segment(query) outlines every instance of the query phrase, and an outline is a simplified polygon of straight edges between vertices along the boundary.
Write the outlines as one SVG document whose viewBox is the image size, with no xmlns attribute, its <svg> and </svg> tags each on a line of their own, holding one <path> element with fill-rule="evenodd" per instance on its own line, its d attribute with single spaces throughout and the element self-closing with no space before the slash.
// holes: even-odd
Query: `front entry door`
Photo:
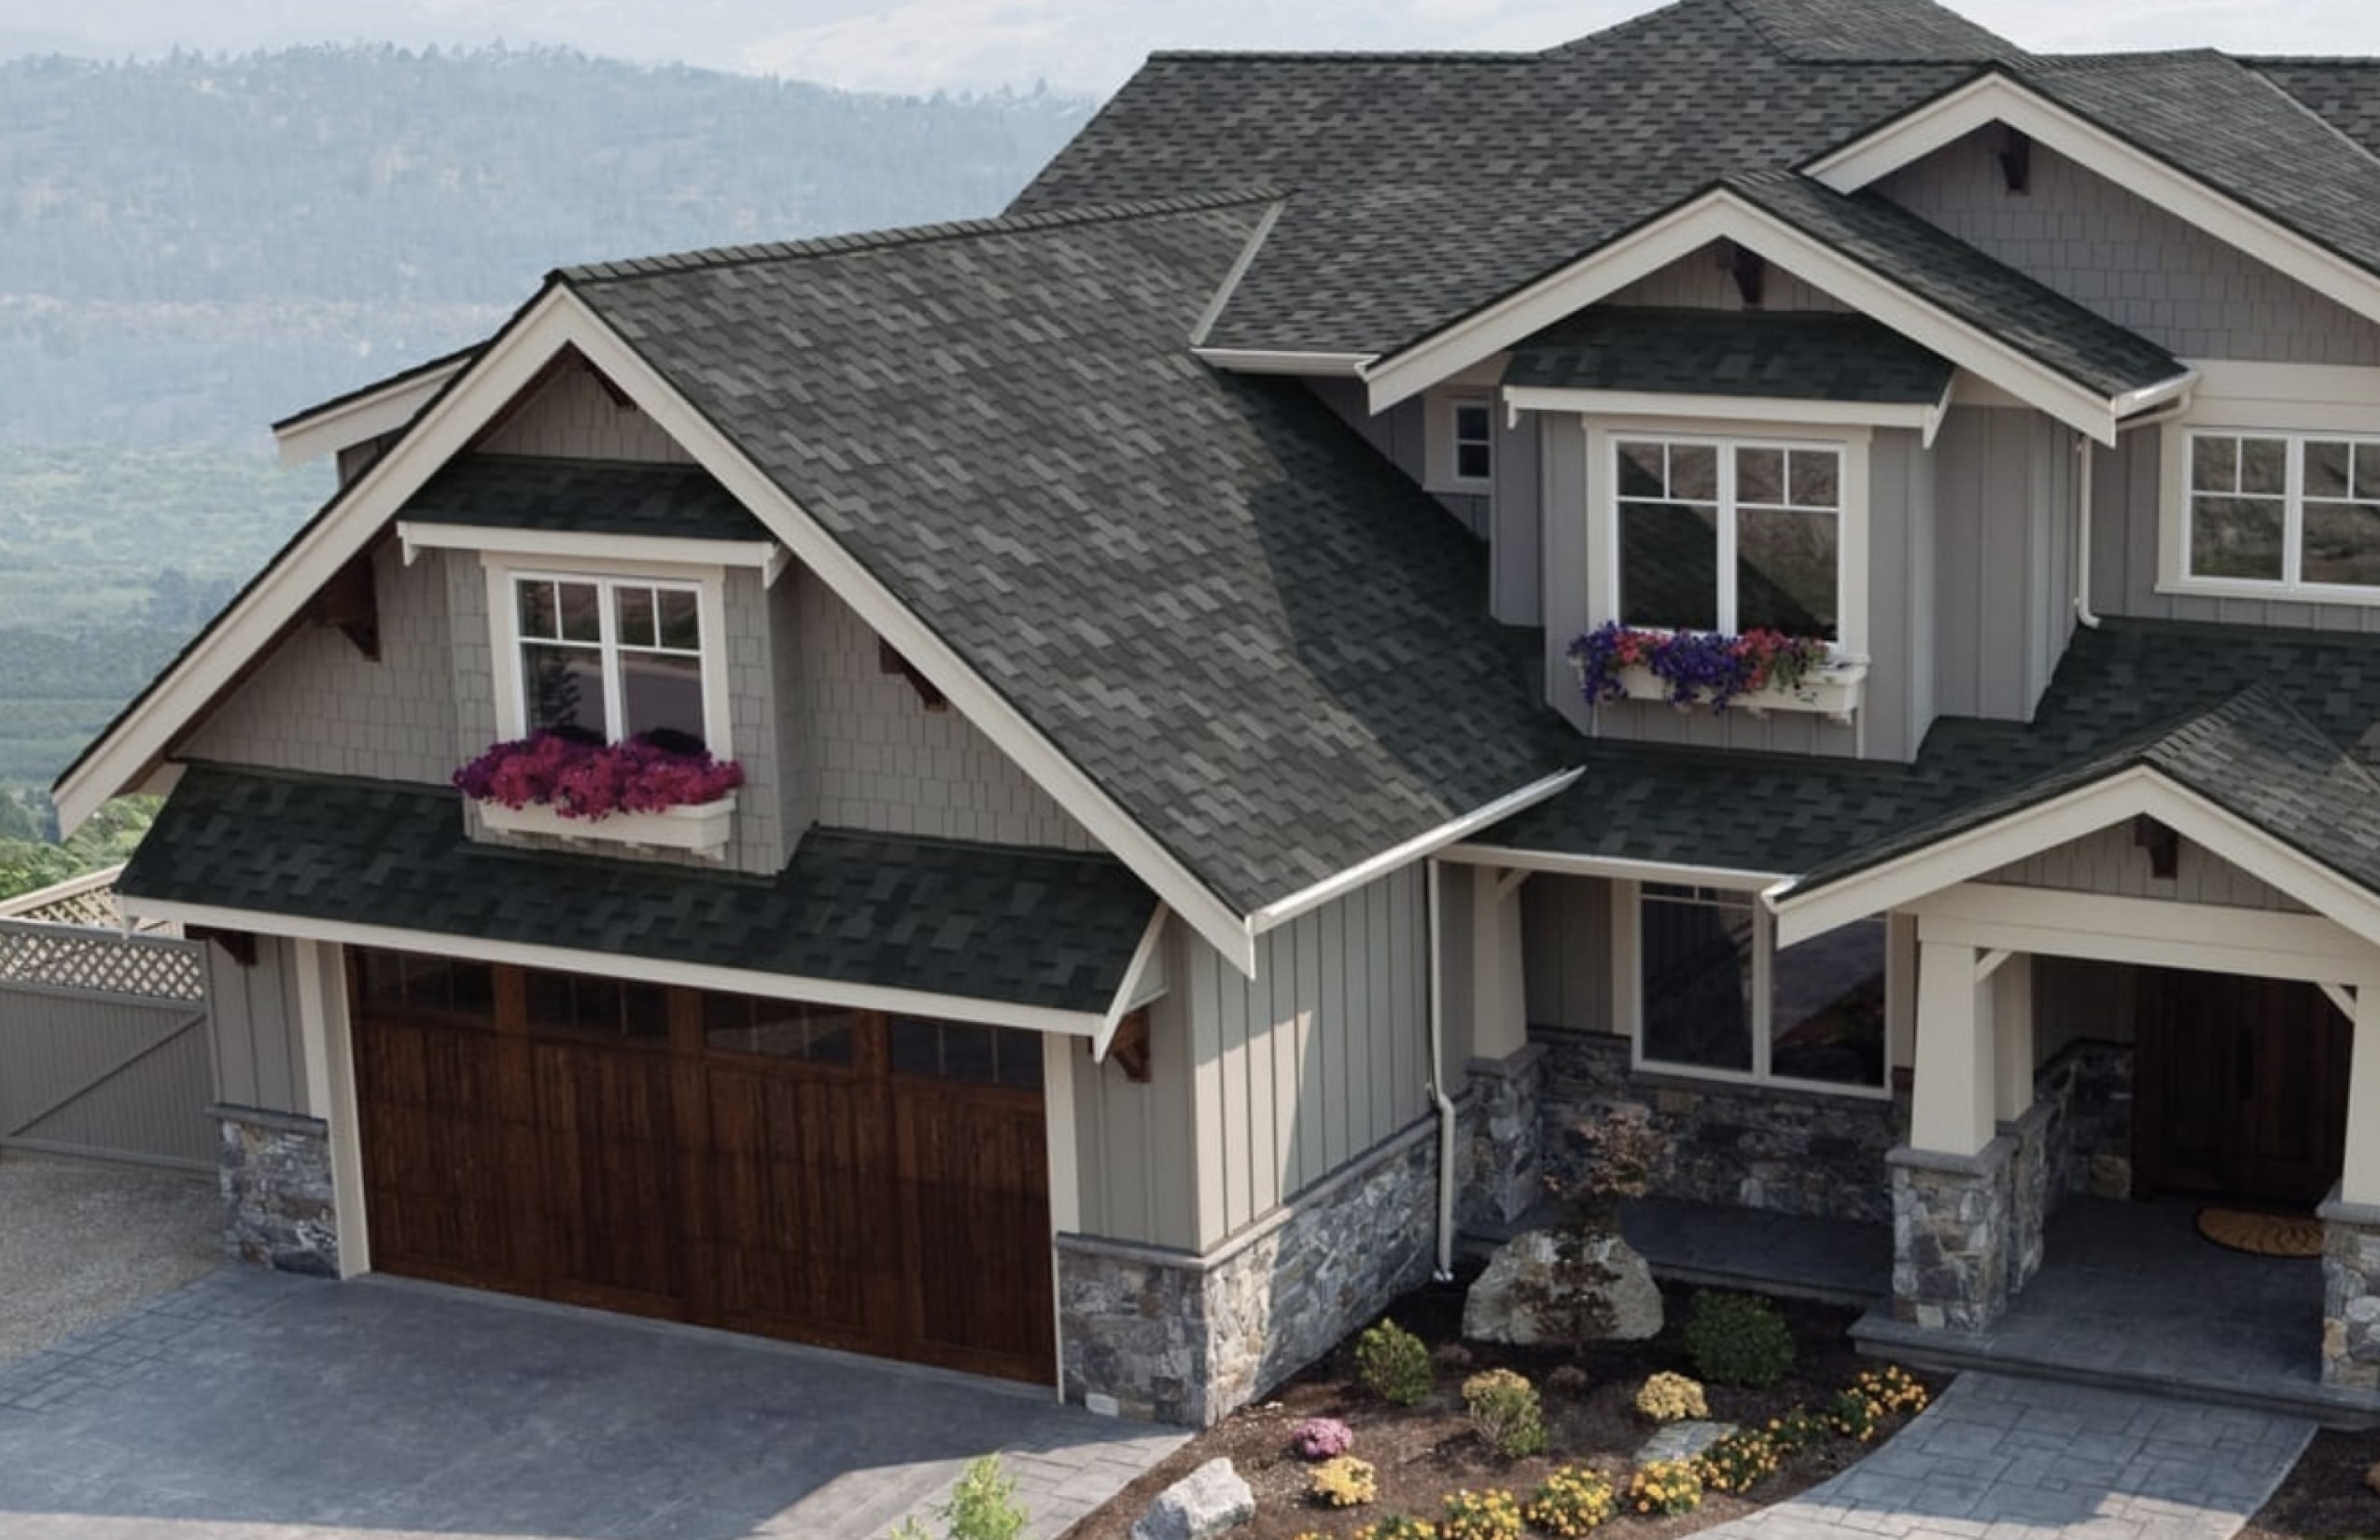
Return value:
<svg viewBox="0 0 2380 1540">
<path fill-rule="evenodd" d="M 2146 968 L 2139 973 L 2135 1147 L 2137 1191 L 2180 1193 L 2283 1208 L 2309 1209 L 2323 1197 L 2343 1169 L 2351 1022 L 2311 983 Z"/>
</svg>

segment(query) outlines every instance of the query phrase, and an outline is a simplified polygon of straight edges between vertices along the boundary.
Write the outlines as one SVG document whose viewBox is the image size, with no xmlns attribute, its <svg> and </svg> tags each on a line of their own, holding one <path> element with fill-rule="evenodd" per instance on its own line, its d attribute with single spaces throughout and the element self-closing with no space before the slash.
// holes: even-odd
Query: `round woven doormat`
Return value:
<svg viewBox="0 0 2380 1540">
<path fill-rule="evenodd" d="M 2203 1209 L 2198 1217 L 2198 1229 L 2207 1239 L 2228 1249 L 2268 1257 L 2314 1258 L 2323 1254 L 2324 1226 L 2320 1221 L 2310 1216 L 2272 1214 L 2213 1207 Z"/>
</svg>

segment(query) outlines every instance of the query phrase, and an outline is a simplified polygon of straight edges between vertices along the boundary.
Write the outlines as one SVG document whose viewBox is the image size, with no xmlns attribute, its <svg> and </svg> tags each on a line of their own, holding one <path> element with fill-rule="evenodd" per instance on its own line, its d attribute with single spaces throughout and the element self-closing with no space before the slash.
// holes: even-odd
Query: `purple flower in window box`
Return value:
<svg viewBox="0 0 2380 1540">
<path fill-rule="evenodd" d="M 1695 631 L 1661 631 L 1630 627 L 1610 622 L 1575 639 L 1566 656 L 1580 672 L 1582 695 L 1590 704 L 1627 698 L 1623 671 L 1640 666 L 1663 682 L 1665 700 L 1681 707 L 1708 703 L 1715 712 L 1724 711 L 1736 697 L 1770 688 L 1793 690 L 1828 660 L 1827 645 L 1821 639 L 1757 629 L 1738 636 Z"/>
<path fill-rule="evenodd" d="M 515 810 L 533 805 L 549 806 L 558 817 L 594 821 L 619 813 L 648 813 L 716 802 L 742 785 L 745 774 L 737 762 L 718 760 L 700 748 L 687 749 L 638 737 L 613 744 L 595 743 L 563 733 L 539 730 L 524 739 L 499 742 L 455 772 L 451 782 L 473 801 L 497 803 Z"/>
</svg>

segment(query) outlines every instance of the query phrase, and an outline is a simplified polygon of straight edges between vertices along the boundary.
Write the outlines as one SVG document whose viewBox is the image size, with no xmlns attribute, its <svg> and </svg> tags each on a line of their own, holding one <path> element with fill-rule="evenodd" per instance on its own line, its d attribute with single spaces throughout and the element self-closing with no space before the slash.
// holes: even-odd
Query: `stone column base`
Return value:
<svg viewBox="0 0 2380 1540">
<path fill-rule="evenodd" d="M 1066 1399 L 1098 1412 L 1197 1427 L 1209 1426 L 1281 1382 L 1430 1276 L 1435 1239 L 1437 1125 L 1435 1116 L 1416 1124 L 1212 1251 L 1202 1254 L 1069 1234 L 1057 1239 L 1063 1387 Z"/>
<path fill-rule="evenodd" d="M 2056 1107 L 2037 1101 L 2015 1120 L 1998 1125 L 2001 1136 L 2016 1142 L 2008 1180 L 2009 1230 L 2006 1251 L 2007 1295 L 2013 1298 L 2038 1271 L 2044 1257 L 2044 1231 L 2056 1197 L 2053 1144 L 2059 1120 Z"/>
<path fill-rule="evenodd" d="M 1972 1157 L 1900 1146 L 1885 1156 L 1892 1174 L 1895 1254 L 1893 1280 L 1895 1319 L 1925 1328 L 1980 1332 L 1994 1323 L 2007 1308 L 2011 1274 L 2012 1190 L 2019 1140 L 2003 1134 Z"/>
<path fill-rule="evenodd" d="M 2325 1288 L 2321 1380 L 2325 1386 L 2370 1392 L 2380 1391 L 2380 1207 L 2342 1201 L 2336 1184 L 2317 1212 L 2326 1226 L 2323 1263 Z"/>
<path fill-rule="evenodd" d="M 340 1276 L 337 1219 L 328 1126 L 320 1119 L 237 1106 L 216 1106 L 209 1113 L 220 1121 L 219 1183 L 225 1215 L 227 1247 L 239 1261 L 288 1272 L 336 1278 Z"/>
<path fill-rule="evenodd" d="M 1456 1198 L 1458 1222 L 1464 1226 L 1506 1225 L 1533 1208 L 1543 1195 L 1542 1163 L 1543 1129 L 1539 1105 L 1548 1051 L 1543 1044 L 1529 1044 L 1500 1059 L 1472 1058 L 1467 1067 L 1472 1091 L 1465 1130 L 1471 1152 Z"/>
</svg>

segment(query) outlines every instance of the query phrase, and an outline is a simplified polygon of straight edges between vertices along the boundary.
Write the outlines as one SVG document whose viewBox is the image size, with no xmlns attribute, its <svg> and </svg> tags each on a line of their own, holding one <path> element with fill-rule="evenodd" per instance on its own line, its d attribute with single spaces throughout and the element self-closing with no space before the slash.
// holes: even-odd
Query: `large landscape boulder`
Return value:
<svg viewBox="0 0 2380 1540">
<path fill-rule="evenodd" d="M 1255 1516 L 1255 1500 L 1251 1487 L 1236 1471 L 1229 1458 L 1218 1458 L 1204 1464 L 1163 1491 L 1130 1533 L 1130 1540 L 1211 1540 Z"/>
<path fill-rule="evenodd" d="M 1664 1306 L 1645 1258 L 1616 1233 L 1586 1236 L 1549 1230 L 1525 1232 L 1502 1247 L 1467 1294 L 1463 1326 L 1463 1337 L 1477 1340 L 1521 1344 L 1565 1341 L 1585 1334 L 1629 1340 L 1650 1338 L 1661 1330 Z M 1582 1322 L 1604 1325 L 1600 1333 L 1580 1331 Z M 1574 1259 L 1563 1258 L 1565 1244 L 1576 1248 Z"/>
</svg>

